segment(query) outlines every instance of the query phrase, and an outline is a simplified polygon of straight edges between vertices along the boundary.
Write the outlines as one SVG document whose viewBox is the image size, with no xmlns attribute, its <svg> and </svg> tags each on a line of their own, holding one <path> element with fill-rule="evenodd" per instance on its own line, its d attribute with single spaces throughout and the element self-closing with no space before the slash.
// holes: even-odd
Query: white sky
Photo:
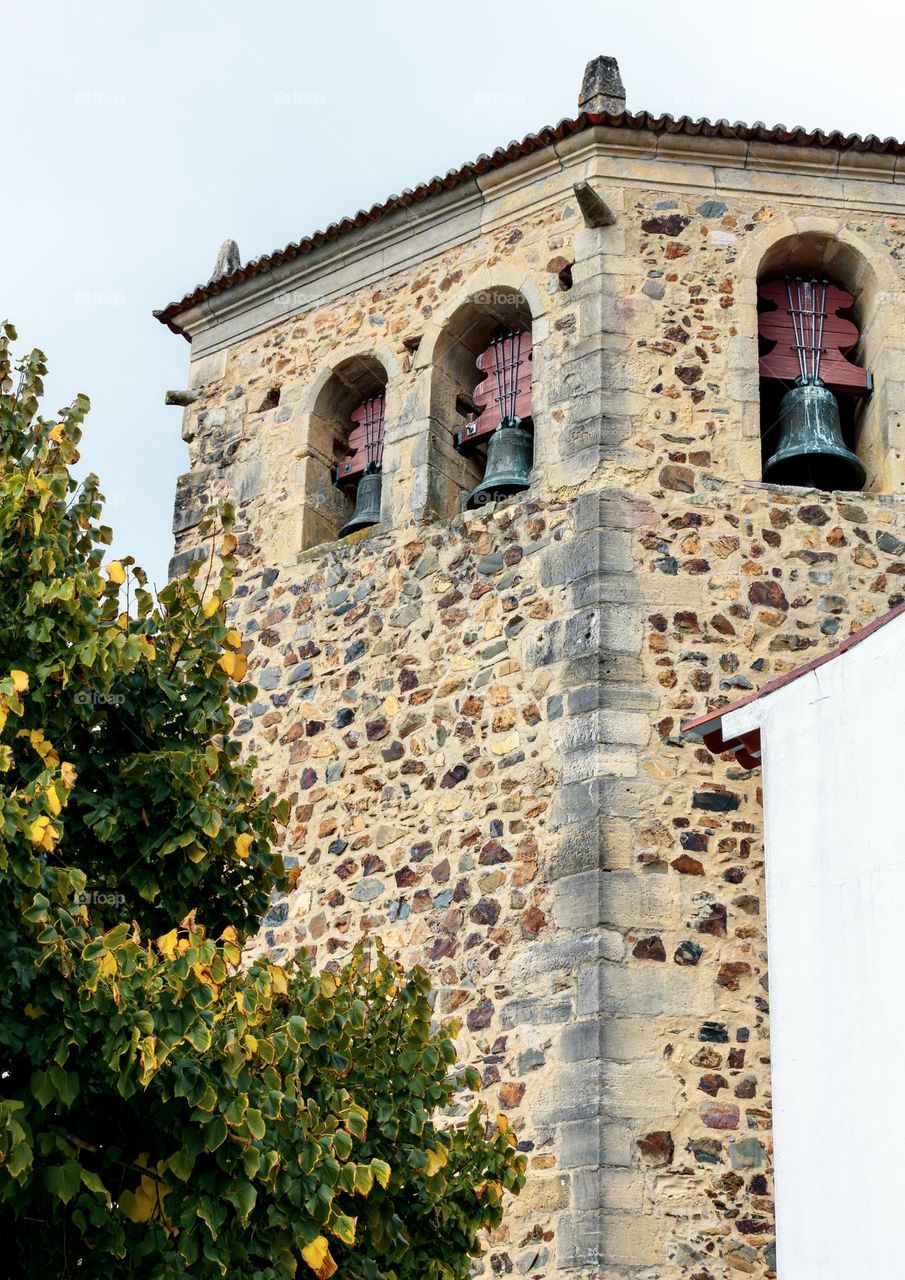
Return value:
<svg viewBox="0 0 905 1280">
<path fill-rule="evenodd" d="M 166 577 L 174 484 L 188 460 L 180 435 L 181 410 L 163 406 L 164 391 L 186 385 L 188 345 L 153 320 L 150 313 L 209 277 L 222 239 L 236 237 L 245 261 L 574 112 L 584 64 L 599 52 L 618 57 L 630 108 L 905 136 L 902 54 L 905 16 L 891 4 L 764 0 L 748 5 L 650 0 L 636 4 L 559 0 L 456 0 L 448 6 L 408 0 L 256 0 L 130 0 L 4 0 L 0 70 L 4 131 L 0 209 L 0 313 L 17 323 L 21 347 L 40 345 L 49 357 L 47 413 L 84 390 L 93 400 L 83 447 L 84 463 L 100 474 L 119 555 L 132 552 L 161 586 Z"/>
</svg>

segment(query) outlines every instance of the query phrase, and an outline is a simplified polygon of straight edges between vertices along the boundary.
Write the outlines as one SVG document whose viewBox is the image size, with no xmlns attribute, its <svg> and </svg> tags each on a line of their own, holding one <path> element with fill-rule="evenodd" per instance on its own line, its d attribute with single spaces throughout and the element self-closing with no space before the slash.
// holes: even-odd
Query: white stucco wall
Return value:
<svg viewBox="0 0 905 1280">
<path fill-rule="evenodd" d="M 905 1166 L 901 1154 L 905 1085 L 905 616 L 898 616 L 846 653 L 723 720 L 726 737 L 760 725 L 763 756 L 777 1225 L 778 1280 L 884 1280 L 905 1275 Z"/>
</svg>

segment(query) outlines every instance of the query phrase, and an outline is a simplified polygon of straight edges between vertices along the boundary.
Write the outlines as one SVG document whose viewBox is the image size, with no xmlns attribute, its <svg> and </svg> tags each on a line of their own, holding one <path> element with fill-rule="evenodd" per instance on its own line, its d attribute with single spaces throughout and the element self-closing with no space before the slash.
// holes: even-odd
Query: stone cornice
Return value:
<svg viewBox="0 0 905 1280">
<path fill-rule="evenodd" d="M 786 174 L 797 173 L 803 180 L 802 198 L 812 207 L 839 207 L 868 214 L 905 214 L 905 158 L 893 153 L 781 145 L 731 137 L 694 135 L 601 125 L 585 128 L 453 185 L 421 201 L 397 207 L 289 258 L 274 254 L 255 263 L 255 271 L 225 288 L 196 291 L 197 300 L 175 313 L 168 307 L 168 323 L 192 341 L 194 359 L 230 346 L 293 316 L 305 313 L 419 263 L 567 198 L 577 177 L 591 176 L 626 187 L 664 186 L 712 195 L 712 191 L 752 190 L 787 200 L 792 196 Z"/>
</svg>

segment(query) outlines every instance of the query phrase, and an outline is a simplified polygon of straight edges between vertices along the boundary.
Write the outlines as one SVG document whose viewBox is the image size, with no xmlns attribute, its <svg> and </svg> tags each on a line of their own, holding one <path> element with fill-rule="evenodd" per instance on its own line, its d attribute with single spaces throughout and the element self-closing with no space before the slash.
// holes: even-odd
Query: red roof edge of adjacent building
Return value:
<svg viewBox="0 0 905 1280">
<path fill-rule="evenodd" d="M 831 650 L 777 677 L 744 698 L 713 709 L 681 726 L 681 735 L 701 740 L 714 755 L 733 751 L 744 768 L 751 769 L 759 767 L 761 756 L 760 733 L 756 730 L 746 734 L 724 737 L 722 723 L 723 717 L 789 684 L 850 650 L 898 616 L 905 613 L 905 601 L 867 624 Z"/>
</svg>

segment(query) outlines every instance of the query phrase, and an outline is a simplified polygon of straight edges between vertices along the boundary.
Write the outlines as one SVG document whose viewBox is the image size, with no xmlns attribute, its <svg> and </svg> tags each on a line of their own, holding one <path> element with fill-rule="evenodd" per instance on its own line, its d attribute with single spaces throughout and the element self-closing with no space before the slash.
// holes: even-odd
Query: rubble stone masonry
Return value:
<svg viewBox="0 0 905 1280">
<path fill-rule="evenodd" d="M 595 127 L 316 251 L 272 279 L 245 282 L 186 314 L 196 398 L 184 412 L 192 468 L 178 482 L 176 569 L 197 547 L 199 516 L 210 501 L 229 495 L 239 504 L 241 575 L 232 610 L 260 693 L 236 724 L 267 786 L 291 800 L 284 852 L 301 873 L 294 893 L 273 903 L 256 945 L 283 958 L 303 946 L 323 965 L 341 962 L 362 933 L 379 934 L 405 964 L 426 964 L 437 989 L 437 1017 L 461 1021 L 460 1053 L 480 1068 L 489 1112 L 506 1112 L 528 1157 L 528 1183 L 479 1263 L 478 1274 L 544 1280 L 703 1280 L 774 1276 L 769 1017 L 759 776 L 680 738 L 680 722 L 720 700 L 732 700 L 839 641 L 905 597 L 905 187 L 894 181 L 894 158 Z M 799 245 L 839 268 L 857 296 L 876 386 L 857 447 L 870 465 L 866 492 L 833 495 L 761 484 L 755 285 L 761 264 Z M 477 513 L 443 509 L 450 425 L 437 410 L 435 354 L 458 307 L 495 290 L 517 291 L 530 308 L 534 343 L 535 474 L 528 492 Z M 373 355 L 388 373 L 383 525 L 347 540 L 319 542 L 307 523 L 317 398 L 332 370 L 351 355 Z M 615 214 L 613 226 L 587 227 L 572 189 L 587 180 Z"/>
</svg>

